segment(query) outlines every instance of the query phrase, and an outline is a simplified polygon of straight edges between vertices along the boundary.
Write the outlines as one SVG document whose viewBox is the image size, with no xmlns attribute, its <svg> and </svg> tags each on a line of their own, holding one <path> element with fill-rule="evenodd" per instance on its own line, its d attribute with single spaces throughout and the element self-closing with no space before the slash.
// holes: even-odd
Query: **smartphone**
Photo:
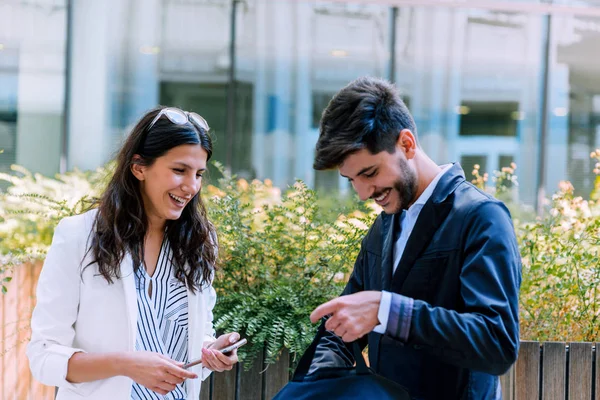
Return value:
<svg viewBox="0 0 600 400">
<path fill-rule="evenodd" d="M 247 342 L 248 341 L 244 338 L 222 349 L 220 349 L 221 352 L 225 354 L 229 353 L 238 348 L 246 344 Z"/>
<path fill-rule="evenodd" d="M 244 338 L 231 345 L 219 350 L 220 351 L 225 354 L 229 353 L 238 348 L 246 344 L 247 340 Z M 199 364 L 203 361 L 201 359 L 197 359 L 197 360 L 192 361 L 184 365 L 182 368 L 186 369 Z"/>
</svg>

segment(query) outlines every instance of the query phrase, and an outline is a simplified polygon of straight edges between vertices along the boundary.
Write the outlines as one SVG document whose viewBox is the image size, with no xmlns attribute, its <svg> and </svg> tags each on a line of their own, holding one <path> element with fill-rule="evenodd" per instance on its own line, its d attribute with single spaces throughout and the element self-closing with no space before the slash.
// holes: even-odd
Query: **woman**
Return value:
<svg viewBox="0 0 600 400">
<path fill-rule="evenodd" d="M 207 217 L 200 195 L 202 177 L 212 153 L 208 124 L 201 116 L 174 108 L 161 108 L 149 112 L 136 125 L 119 152 L 116 169 L 96 209 L 80 215 L 63 219 L 57 227 L 38 282 L 37 303 L 32 316 L 32 335 L 27 351 L 33 376 L 45 384 L 59 387 L 57 400 L 79 399 L 118 400 L 153 399 L 195 399 L 199 397 L 201 382 L 212 371 L 230 370 L 237 361 L 236 351 L 225 355 L 218 351 L 239 339 L 239 334 L 233 333 L 214 338 L 212 311 L 216 298 L 212 283 L 217 252 L 216 234 Z M 202 364 L 185 370 L 182 365 L 201 357 Z"/>
</svg>

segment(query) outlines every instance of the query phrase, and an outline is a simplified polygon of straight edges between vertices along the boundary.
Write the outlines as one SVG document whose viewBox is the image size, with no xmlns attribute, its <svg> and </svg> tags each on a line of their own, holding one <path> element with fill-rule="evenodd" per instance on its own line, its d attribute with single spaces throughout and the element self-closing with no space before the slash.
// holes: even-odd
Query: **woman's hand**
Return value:
<svg viewBox="0 0 600 400">
<path fill-rule="evenodd" d="M 221 372 L 227 370 L 231 370 L 238 361 L 237 352 L 237 348 L 230 353 L 224 354 L 218 350 L 228 346 L 240 340 L 240 335 L 236 332 L 229 333 L 221 335 L 217 340 L 202 349 L 202 365 L 211 370 L 217 372 Z"/>
<path fill-rule="evenodd" d="M 137 383 L 159 394 L 164 395 L 174 390 L 177 384 L 181 383 L 186 379 L 196 379 L 197 375 L 189 371 L 182 368 L 183 363 L 175 361 L 164 355 L 152 352 L 143 351 L 127 352 L 126 361 L 124 364 L 124 371 L 123 375 L 127 376 Z"/>
</svg>

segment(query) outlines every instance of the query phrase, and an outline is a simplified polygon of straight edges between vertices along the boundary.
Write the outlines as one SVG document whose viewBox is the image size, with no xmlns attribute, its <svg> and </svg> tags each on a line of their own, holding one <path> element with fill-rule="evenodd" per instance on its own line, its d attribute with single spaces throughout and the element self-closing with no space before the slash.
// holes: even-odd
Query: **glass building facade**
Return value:
<svg viewBox="0 0 600 400">
<path fill-rule="evenodd" d="M 14 163 L 47 175 L 73 168 L 92 169 L 111 159 L 128 129 L 147 110 L 159 104 L 176 106 L 202 114 L 209 122 L 216 139 L 214 156 L 243 178 L 269 178 L 282 187 L 299 178 L 319 189 L 348 190 L 348 182 L 335 172 L 314 172 L 312 164 L 320 116 L 332 95 L 355 77 L 372 74 L 395 81 L 415 118 L 421 147 L 438 163 L 460 161 L 468 176 L 475 163 L 488 173 L 514 162 L 518 165 L 518 201 L 535 206 L 540 194 L 554 192 L 560 180 L 570 179 L 584 197 L 594 187 L 590 152 L 600 145 L 600 38 L 600 1 L 381 0 L 377 1 L 230 0 L 0 0 L 0 149 L 0 171 Z"/>
</svg>

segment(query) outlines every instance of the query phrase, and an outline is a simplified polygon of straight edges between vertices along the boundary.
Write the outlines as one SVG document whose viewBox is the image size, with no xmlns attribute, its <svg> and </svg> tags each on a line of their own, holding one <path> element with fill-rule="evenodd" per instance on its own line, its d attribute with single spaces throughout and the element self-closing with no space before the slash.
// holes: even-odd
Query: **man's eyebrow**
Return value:
<svg viewBox="0 0 600 400">
<path fill-rule="evenodd" d="M 362 175 L 366 173 L 368 171 L 376 167 L 375 165 L 371 165 L 371 166 L 366 167 L 360 170 L 356 175 L 357 177 Z M 339 174 L 343 177 L 348 179 L 352 179 L 342 174 Z"/>
</svg>

